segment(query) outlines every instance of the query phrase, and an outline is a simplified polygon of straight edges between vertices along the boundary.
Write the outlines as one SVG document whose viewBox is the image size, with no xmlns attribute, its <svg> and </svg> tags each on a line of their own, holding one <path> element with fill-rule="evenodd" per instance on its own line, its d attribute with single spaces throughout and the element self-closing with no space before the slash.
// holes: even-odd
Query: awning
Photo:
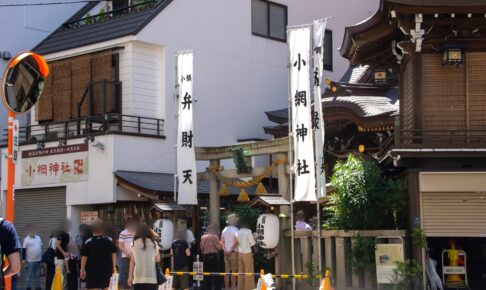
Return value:
<svg viewBox="0 0 486 290">
<path fill-rule="evenodd" d="M 178 204 L 174 203 L 155 203 L 152 208 L 158 210 L 162 212 L 173 211 L 185 211 L 186 209 L 182 206 Z"/>
<path fill-rule="evenodd" d="M 290 202 L 281 196 L 279 195 L 267 195 L 263 196 L 258 196 L 248 203 L 248 206 L 252 207 L 255 206 L 268 206 L 266 207 L 273 206 L 277 206 L 290 205 Z"/>
</svg>

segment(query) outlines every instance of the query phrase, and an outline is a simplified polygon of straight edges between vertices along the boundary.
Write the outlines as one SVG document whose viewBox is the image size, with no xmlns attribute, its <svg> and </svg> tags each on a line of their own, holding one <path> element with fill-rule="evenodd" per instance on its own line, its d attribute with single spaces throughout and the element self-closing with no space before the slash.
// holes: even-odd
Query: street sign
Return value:
<svg viewBox="0 0 486 290">
<path fill-rule="evenodd" d="M 13 133 L 13 145 L 12 158 L 15 165 L 17 163 L 19 148 L 19 121 L 16 119 L 14 119 L 12 123 L 13 129 L 12 127 Z"/>
</svg>

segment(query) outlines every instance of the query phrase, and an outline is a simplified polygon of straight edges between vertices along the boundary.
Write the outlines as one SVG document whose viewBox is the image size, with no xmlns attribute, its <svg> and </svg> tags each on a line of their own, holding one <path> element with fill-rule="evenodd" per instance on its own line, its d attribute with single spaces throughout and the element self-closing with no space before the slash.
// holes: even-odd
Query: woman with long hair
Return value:
<svg viewBox="0 0 486 290">
<path fill-rule="evenodd" d="M 134 237 L 132 246 L 131 247 L 132 255 L 130 261 L 129 275 L 128 282 L 129 286 L 133 286 L 135 290 L 157 290 L 158 286 L 157 284 L 156 263 L 160 262 L 159 248 L 157 244 L 157 236 L 148 225 L 142 223 L 138 228 Z"/>
</svg>

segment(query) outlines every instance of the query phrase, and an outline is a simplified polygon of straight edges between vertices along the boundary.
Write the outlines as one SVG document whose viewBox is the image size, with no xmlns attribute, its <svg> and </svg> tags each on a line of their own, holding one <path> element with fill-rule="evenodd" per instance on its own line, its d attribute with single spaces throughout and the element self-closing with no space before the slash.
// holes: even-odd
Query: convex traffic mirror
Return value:
<svg viewBox="0 0 486 290">
<path fill-rule="evenodd" d="M 24 51 L 15 56 L 8 64 L 3 76 L 1 92 L 2 98 L 8 110 L 9 110 L 15 113 L 24 113 L 30 110 L 35 104 L 41 95 L 44 87 L 44 81 L 49 73 L 49 69 L 47 64 L 43 57 L 30 51 Z"/>
</svg>

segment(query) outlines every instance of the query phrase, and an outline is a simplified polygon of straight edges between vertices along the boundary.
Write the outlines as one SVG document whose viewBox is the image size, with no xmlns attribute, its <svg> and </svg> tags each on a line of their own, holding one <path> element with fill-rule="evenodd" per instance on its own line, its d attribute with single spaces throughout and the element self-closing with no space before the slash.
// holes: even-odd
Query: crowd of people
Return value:
<svg viewBox="0 0 486 290">
<path fill-rule="evenodd" d="M 60 270 L 63 280 L 62 290 L 95 289 L 108 289 L 113 272 L 119 271 L 119 290 L 157 290 L 162 269 L 168 266 L 175 272 L 191 272 L 195 256 L 199 254 L 203 263 L 205 272 L 254 273 L 253 249 L 257 243 L 246 221 L 239 221 L 235 214 L 230 214 L 227 219 L 227 224 L 220 235 L 218 227 L 209 224 L 200 239 L 199 248 L 195 248 L 196 240 L 191 230 L 185 228 L 178 232 L 168 254 L 163 255 L 159 245 L 159 238 L 149 225 L 138 223 L 135 219 L 128 218 L 125 223 L 125 229 L 120 233 L 117 242 L 105 235 L 105 226 L 100 219 L 89 225 L 82 224 L 79 228 L 79 234 L 73 237 L 71 233 L 71 222 L 67 220 L 63 221 L 59 229 L 53 232 L 47 244 L 47 250 L 42 251 L 43 242 L 31 224 L 26 227 L 26 235 L 21 243 L 12 225 L 2 220 L 0 225 L 1 247 L 2 254 L 7 256 L 10 266 L 3 273 L 4 277 L 13 276 L 23 268 L 22 273 L 25 285 L 13 285 L 12 290 L 23 289 L 30 290 L 51 289 L 56 270 Z M 201 287 L 206 290 L 219 290 L 224 288 L 228 290 L 249 290 L 255 288 L 254 276 L 205 276 Z M 190 289 L 194 280 L 188 275 L 175 275 L 173 281 L 173 289 Z M 41 267 L 45 263 L 45 285 L 40 285 Z M 170 263 L 163 264 L 162 257 L 170 258 Z M 117 252 L 121 254 L 121 259 L 117 260 Z M 11 236 L 10 242 L 4 237 Z"/>
</svg>

